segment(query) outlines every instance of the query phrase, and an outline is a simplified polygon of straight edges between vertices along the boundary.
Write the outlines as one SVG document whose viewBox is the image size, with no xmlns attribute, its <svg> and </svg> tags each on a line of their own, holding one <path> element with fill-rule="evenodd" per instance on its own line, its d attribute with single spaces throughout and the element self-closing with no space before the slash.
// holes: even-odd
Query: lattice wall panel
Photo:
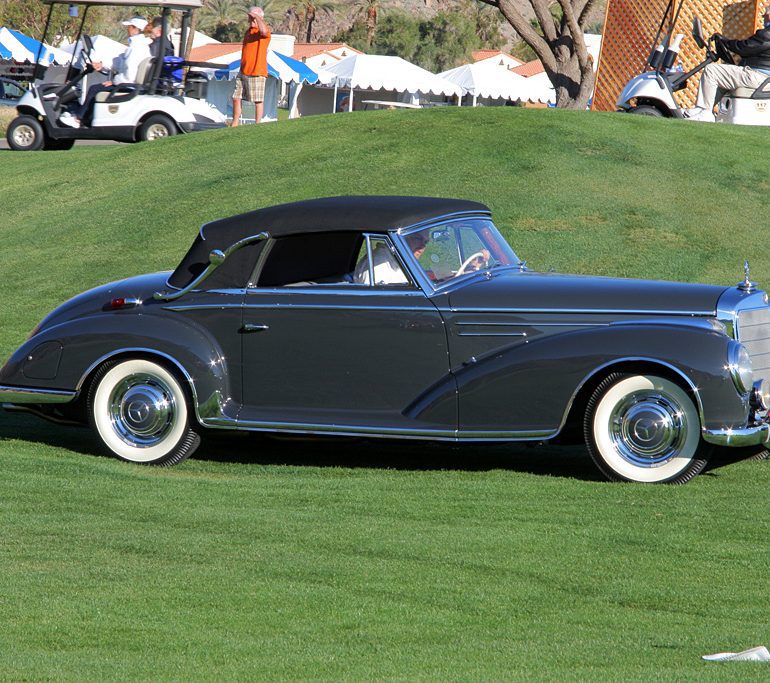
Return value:
<svg viewBox="0 0 770 683">
<path fill-rule="evenodd" d="M 663 15 L 669 0 L 608 0 L 607 10 L 592 109 L 600 111 L 615 111 L 617 98 L 628 80 L 643 70 Z M 720 0 L 691 0 L 684 4 L 673 34 L 684 33 L 680 58 L 684 70 L 690 70 L 704 58 L 704 51 L 697 47 L 691 35 L 692 16 L 699 16 L 703 24 L 705 37 L 718 32 L 735 39 L 750 36 L 760 24 L 766 0 L 746 0 L 735 2 Z M 697 76 L 689 80 L 688 89 L 675 93 L 680 105 L 686 107 L 693 106 L 699 80 Z"/>
</svg>

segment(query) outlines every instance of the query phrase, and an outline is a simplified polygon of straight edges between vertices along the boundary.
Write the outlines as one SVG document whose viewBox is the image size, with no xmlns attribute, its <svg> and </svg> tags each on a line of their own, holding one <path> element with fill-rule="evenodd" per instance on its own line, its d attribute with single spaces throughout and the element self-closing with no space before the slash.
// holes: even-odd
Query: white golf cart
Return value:
<svg viewBox="0 0 770 683">
<path fill-rule="evenodd" d="M 70 149 L 76 140 L 111 140 L 127 142 L 145 141 L 177 134 L 224 127 L 226 122 L 223 114 L 205 100 L 207 80 L 201 72 L 189 71 L 190 67 L 209 67 L 214 65 L 185 61 L 181 57 L 147 58 L 140 64 L 135 83 L 124 83 L 97 95 L 92 108 L 79 127 L 69 127 L 60 121 L 61 115 L 79 99 L 85 97 L 87 87 L 79 87 L 94 71 L 91 61 L 93 50 L 92 40 L 82 32 L 89 8 L 96 6 L 125 6 L 128 14 L 141 7 L 161 9 L 162 23 L 161 43 L 165 44 L 171 11 L 182 12 L 182 25 L 179 53 L 184 52 L 193 10 L 202 6 L 202 0 L 42 0 L 50 5 L 46 26 L 41 43 L 45 42 L 55 8 L 65 6 L 70 17 L 78 15 L 83 7 L 75 44 L 82 47 L 78 61 L 75 52 L 63 83 L 44 81 L 45 67 L 39 64 L 35 66 L 36 83 L 16 104 L 18 116 L 9 124 L 6 137 L 10 148 L 19 151 Z M 76 69 L 75 62 L 80 62 L 82 69 Z"/>
<path fill-rule="evenodd" d="M 702 71 L 706 66 L 719 60 L 729 64 L 735 64 L 733 57 L 716 34 L 705 40 L 701 22 L 697 16 L 693 18 L 693 37 L 698 47 L 706 49 L 706 59 L 687 72 L 678 72 L 671 68 L 677 58 L 681 34 L 670 43 L 670 32 L 648 59 L 646 72 L 634 77 L 626 84 L 617 101 L 617 109 L 630 113 L 652 116 L 684 118 L 684 112 L 675 99 L 673 93 L 685 88 L 690 77 Z M 748 125 L 770 125 L 770 71 L 767 79 L 756 89 L 742 88 L 726 93 L 718 103 L 715 122 Z"/>
</svg>

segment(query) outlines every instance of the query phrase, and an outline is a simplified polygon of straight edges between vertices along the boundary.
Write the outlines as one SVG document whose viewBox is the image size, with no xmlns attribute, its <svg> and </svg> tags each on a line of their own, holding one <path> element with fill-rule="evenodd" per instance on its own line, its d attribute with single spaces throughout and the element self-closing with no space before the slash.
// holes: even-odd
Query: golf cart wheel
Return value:
<svg viewBox="0 0 770 683">
<path fill-rule="evenodd" d="M 629 113 L 646 116 L 663 117 L 664 115 L 657 107 L 650 105 L 640 105 L 630 109 Z"/>
<path fill-rule="evenodd" d="M 138 138 L 141 141 L 148 141 L 175 135 L 177 131 L 175 124 L 169 117 L 159 114 L 151 116 L 142 123 L 139 129 Z"/>
<path fill-rule="evenodd" d="M 10 149 L 18 151 L 34 151 L 42 149 L 44 142 L 44 132 L 41 124 L 35 117 L 27 115 L 21 115 L 12 121 L 8 127 L 6 136 Z"/>
<path fill-rule="evenodd" d="M 695 403 L 685 390 L 671 380 L 659 376 L 615 373 L 609 376 L 597 387 L 587 405 L 584 422 L 584 431 L 587 448 L 598 469 L 610 480 L 646 483 L 686 483 L 705 468 L 712 447 L 701 440 L 700 419 Z"/>
<path fill-rule="evenodd" d="M 200 444 L 200 436 L 192 429 L 187 396 L 182 384 L 170 370 L 148 359 L 136 358 L 117 362 L 108 362 L 97 371 L 90 385 L 87 397 L 87 412 L 90 424 L 106 452 L 121 459 L 136 463 L 164 466 L 175 465 L 190 456 Z"/>
</svg>

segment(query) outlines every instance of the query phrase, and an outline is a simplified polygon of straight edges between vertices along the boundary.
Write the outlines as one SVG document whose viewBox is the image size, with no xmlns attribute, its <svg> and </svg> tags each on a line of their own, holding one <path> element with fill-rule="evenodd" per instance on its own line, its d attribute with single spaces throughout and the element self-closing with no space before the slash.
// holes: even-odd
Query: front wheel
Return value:
<svg viewBox="0 0 770 683">
<path fill-rule="evenodd" d="M 628 112 L 634 114 L 639 115 L 659 117 L 664 117 L 663 112 L 655 106 L 649 105 L 639 105 L 628 110 Z"/>
<path fill-rule="evenodd" d="M 148 141 L 158 139 L 175 135 L 177 131 L 175 124 L 169 117 L 161 114 L 155 114 L 146 119 L 139 128 L 138 133 L 138 140 L 143 141 Z"/>
<path fill-rule="evenodd" d="M 21 115 L 12 121 L 7 128 L 6 138 L 10 148 L 16 151 L 34 151 L 42 149 L 45 140 L 43 128 L 39 121 L 34 117 L 29 115 Z"/>
<path fill-rule="evenodd" d="M 130 462 L 168 466 L 177 464 L 191 455 L 200 444 L 200 436 L 190 427 L 187 400 L 182 386 L 173 374 L 157 363 L 144 359 L 132 359 L 119 362 L 106 363 L 98 370 L 91 384 L 87 399 L 87 409 L 90 424 L 108 453 Z"/>
<path fill-rule="evenodd" d="M 696 407 L 689 395 L 679 386 L 670 380 L 654 375 L 611 374 L 597 387 L 588 403 L 584 423 L 584 435 L 590 455 L 601 472 L 610 480 L 646 483 L 686 483 L 705 468 L 711 447 L 701 440 L 699 415 Z"/>
</svg>

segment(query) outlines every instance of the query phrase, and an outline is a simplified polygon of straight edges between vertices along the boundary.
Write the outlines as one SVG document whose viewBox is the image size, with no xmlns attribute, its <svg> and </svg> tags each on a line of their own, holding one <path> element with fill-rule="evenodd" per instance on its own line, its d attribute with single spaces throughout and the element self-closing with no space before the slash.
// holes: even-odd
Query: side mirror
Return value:
<svg viewBox="0 0 770 683">
<path fill-rule="evenodd" d="M 209 257 L 209 263 L 212 265 L 217 266 L 221 265 L 224 261 L 226 257 L 225 253 L 219 249 L 215 249 L 210 252 Z"/>
<path fill-rule="evenodd" d="M 699 17 L 695 16 L 693 19 L 693 23 L 692 34 L 695 41 L 698 47 L 702 49 L 706 47 L 706 44 L 703 33 L 703 29 L 701 21 Z"/>
</svg>

